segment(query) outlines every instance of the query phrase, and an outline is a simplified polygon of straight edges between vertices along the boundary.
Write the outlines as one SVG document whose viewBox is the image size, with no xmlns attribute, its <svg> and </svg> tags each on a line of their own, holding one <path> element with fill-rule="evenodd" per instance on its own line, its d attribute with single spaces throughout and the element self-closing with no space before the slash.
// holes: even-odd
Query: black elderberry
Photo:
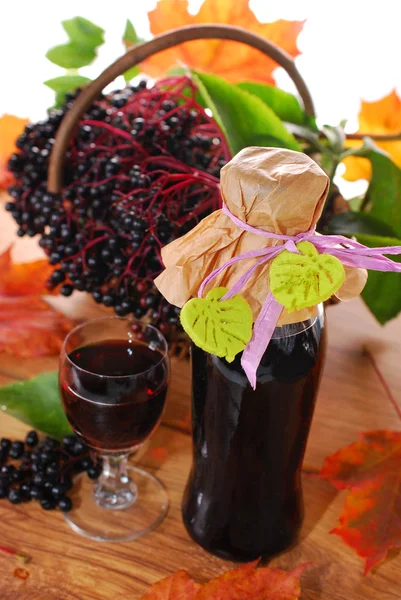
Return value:
<svg viewBox="0 0 401 600">
<path fill-rule="evenodd" d="M 95 290 L 92 292 L 92 296 L 96 303 L 101 303 L 102 301 L 103 296 L 101 291 L 99 290 Z"/>
<path fill-rule="evenodd" d="M 0 475 L 2 478 L 5 477 L 11 477 L 15 470 L 15 466 L 13 465 L 2 465 L 0 468 Z"/>
<path fill-rule="evenodd" d="M 61 483 L 53 483 L 51 487 L 51 493 L 54 498 L 61 498 L 66 493 L 67 489 L 65 485 Z"/>
<path fill-rule="evenodd" d="M 52 265 L 55 265 L 59 263 L 61 261 L 62 257 L 61 253 L 59 252 L 54 252 L 50 255 L 49 259 L 49 263 Z"/>
<path fill-rule="evenodd" d="M 2 438 L 0 441 L 0 445 L 1 449 L 8 453 L 11 446 L 11 441 L 7 438 Z"/>
<path fill-rule="evenodd" d="M 32 486 L 31 484 L 30 497 L 35 500 L 40 500 L 44 495 L 44 491 L 42 487 L 43 486 L 38 486 L 34 484 Z"/>
<path fill-rule="evenodd" d="M 32 488 L 31 484 L 27 482 L 23 482 L 20 486 L 20 490 L 23 500 L 27 500 L 31 498 L 31 492 Z"/>
<path fill-rule="evenodd" d="M 51 510 L 55 509 L 57 505 L 57 501 L 55 499 L 47 497 L 42 497 L 44 498 L 40 499 L 40 503 L 41 507 L 45 510 Z"/>
<path fill-rule="evenodd" d="M 23 442 L 18 441 L 14 441 L 11 445 L 9 452 L 9 456 L 14 459 L 17 459 L 21 457 L 24 451 L 24 446 Z"/>
<path fill-rule="evenodd" d="M 77 441 L 77 437 L 75 435 L 71 434 L 63 437 L 62 442 L 62 447 L 67 450 L 69 450 L 74 446 Z"/>
<path fill-rule="evenodd" d="M 62 286 L 60 290 L 61 295 L 65 296 L 66 297 L 71 296 L 74 290 L 74 287 L 70 284 L 66 284 Z"/>
<path fill-rule="evenodd" d="M 102 298 L 102 302 L 106 307 L 110 307 L 114 305 L 115 305 L 116 299 L 115 301 L 115 297 L 110 294 L 105 294 Z"/>
<path fill-rule="evenodd" d="M 63 512 L 67 512 L 71 510 L 73 505 L 72 506 L 72 502 L 70 498 L 66 496 L 62 496 L 58 501 L 58 508 Z"/>
<path fill-rule="evenodd" d="M 86 445 L 82 442 L 80 440 L 76 440 L 74 444 L 71 449 L 71 454 L 74 456 L 78 456 L 88 451 L 88 449 Z"/>
<path fill-rule="evenodd" d="M 46 478 L 45 473 L 41 472 L 37 472 L 33 477 L 33 482 L 35 486 L 39 486 L 39 487 L 43 486 L 46 480 Z"/>
<path fill-rule="evenodd" d="M 22 502 L 22 497 L 21 490 L 17 488 L 11 488 L 8 494 L 8 499 L 10 503 L 14 504 L 18 504 Z"/>
<path fill-rule="evenodd" d="M 20 482 L 24 479 L 25 475 L 25 473 L 20 469 L 15 469 L 12 474 L 11 476 L 11 480 L 14 482 Z"/>
<path fill-rule="evenodd" d="M 59 474 L 59 465 L 56 463 L 52 463 L 46 467 L 46 475 L 51 478 L 53 478 Z"/>
<path fill-rule="evenodd" d="M 87 471 L 88 476 L 89 478 L 94 480 L 98 478 L 100 476 L 102 469 L 100 465 L 96 466 L 94 466 L 89 468 Z"/>
<path fill-rule="evenodd" d="M 57 285 L 65 280 L 65 273 L 60 269 L 53 271 L 53 272 L 50 277 L 50 282 Z"/>
</svg>

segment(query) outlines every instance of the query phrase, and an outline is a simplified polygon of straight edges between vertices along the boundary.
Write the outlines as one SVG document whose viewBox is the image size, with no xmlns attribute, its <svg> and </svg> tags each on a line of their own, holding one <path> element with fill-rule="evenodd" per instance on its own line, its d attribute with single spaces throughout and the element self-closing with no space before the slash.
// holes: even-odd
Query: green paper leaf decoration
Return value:
<svg viewBox="0 0 401 600">
<path fill-rule="evenodd" d="M 238 294 L 228 300 L 219 300 L 228 292 L 227 288 L 221 287 L 210 290 L 205 298 L 194 298 L 188 301 L 181 310 L 181 322 L 185 331 L 197 346 L 206 351 L 219 357 L 224 357 L 228 362 L 232 362 L 237 354 L 243 350 L 251 338 L 253 318 L 251 309 L 247 301 Z"/>
<path fill-rule="evenodd" d="M 234 155 L 247 146 L 257 145 L 267 145 L 288 148 L 294 150 L 302 150 L 300 145 L 269 106 L 257 97 L 217 76 L 193 70 L 193 78 L 205 103 L 211 110 L 214 118 L 220 126 Z"/>
<path fill-rule="evenodd" d="M 2 410 L 32 427 L 59 439 L 64 435 L 73 433 L 63 411 L 59 391 L 57 371 L 45 373 L 26 381 L 13 383 L 0 387 L 0 406 Z"/>
<path fill-rule="evenodd" d="M 300 254 L 294 253 L 284 249 L 277 257 L 272 260 L 270 270 L 270 289 L 276 300 L 290 312 L 313 306 L 330 298 L 341 286 L 345 278 L 344 268 L 340 260 L 328 254 L 320 254 L 312 243 L 305 241 L 296 244 Z"/>
</svg>

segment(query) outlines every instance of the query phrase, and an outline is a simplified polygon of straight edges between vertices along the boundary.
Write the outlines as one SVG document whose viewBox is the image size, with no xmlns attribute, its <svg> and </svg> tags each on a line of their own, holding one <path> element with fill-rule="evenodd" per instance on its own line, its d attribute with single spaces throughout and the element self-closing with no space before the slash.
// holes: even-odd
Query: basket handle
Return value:
<svg viewBox="0 0 401 600">
<path fill-rule="evenodd" d="M 241 42 L 261 51 L 286 70 L 296 86 L 304 105 L 307 114 L 315 116 L 312 98 L 304 80 L 297 69 L 294 60 L 284 51 L 268 40 L 243 28 L 229 25 L 204 24 L 202 25 L 180 27 L 162 34 L 147 42 L 139 44 L 132 48 L 103 71 L 97 78 L 84 88 L 64 117 L 58 130 L 50 157 L 48 177 L 48 188 L 50 192 L 56 193 L 60 192 L 62 185 L 62 177 L 63 159 L 76 125 L 81 117 L 90 106 L 103 89 L 117 77 L 132 67 L 154 54 L 188 41 L 203 39 L 221 39 Z"/>
</svg>

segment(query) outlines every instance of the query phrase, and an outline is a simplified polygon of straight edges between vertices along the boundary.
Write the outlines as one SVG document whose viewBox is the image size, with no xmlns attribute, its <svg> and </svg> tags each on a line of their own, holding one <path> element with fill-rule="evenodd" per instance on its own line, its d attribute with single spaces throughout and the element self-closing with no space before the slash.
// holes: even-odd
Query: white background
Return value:
<svg viewBox="0 0 401 600">
<path fill-rule="evenodd" d="M 372 2 L 368 0 L 251 0 L 250 5 L 261 22 L 272 21 L 281 18 L 307 21 L 298 39 L 298 46 L 302 54 L 295 60 L 312 93 L 320 123 L 337 124 L 341 119 L 348 118 L 348 131 L 356 130 L 360 99 L 375 100 L 387 94 L 395 87 L 401 92 L 400 44 L 400 23 L 398 15 L 401 5 L 400 0 L 383 0 Z M 36 120 L 42 118 L 53 100 L 53 93 L 41 83 L 45 80 L 60 75 L 64 72 L 45 58 L 46 51 L 52 46 L 66 42 L 66 36 L 60 24 L 62 20 L 79 15 L 91 20 L 106 30 L 106 43 L 99 49 L 99 58 L 93 66 L 81 70 L 83 74 L 93 77 L 124 52 L 121 40 L 127 17 L 131 19 L 140 37 L 150 37 L 149 27 L 146 13 L 155 6 L 155 0 L 4 0 L 0 9 L 0 58 L 1 74 L 0 97 L 0 114 L 10 113 Z M 276 72 L 276 81 L 281 87 L 292 91 L 291 82 L 279 68 Z M 194 11 L 202 0 L 190 0 L 190 7 Z M 351 184 L 346 188 L 347 195 L 351 195 L 354 188 Z"/>
</svg>

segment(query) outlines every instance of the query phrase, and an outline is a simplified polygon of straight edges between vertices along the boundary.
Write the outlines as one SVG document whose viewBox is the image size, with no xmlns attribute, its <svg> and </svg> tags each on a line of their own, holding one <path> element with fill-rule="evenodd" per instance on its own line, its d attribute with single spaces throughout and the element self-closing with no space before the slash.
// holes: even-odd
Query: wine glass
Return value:
<svg viewBox="0 0 401 600">
<path fill-rule="evenodd" d="M 103 466 L 101 476 L 93 483 L 84 472 L 75 478 L 72 494 L 73 509 L 63 516 L 75 531 L 89 538 L 102 541 L 120 541 L 138 538 L 158 526 L 168 511 L 168 498 L 164 486 L 154 475 L 128 464 L 129 454 L 136 451 L 154 431 L 159 423 L 164 409 L 170 370 L 167 341 L 155 327 L 127 318 L 107 317 L 89 321 L 73 329 L 66 337 L 60 354 L 59 382 L 63 408 L 74 431 L 102 461 Z"/>
</svg>

